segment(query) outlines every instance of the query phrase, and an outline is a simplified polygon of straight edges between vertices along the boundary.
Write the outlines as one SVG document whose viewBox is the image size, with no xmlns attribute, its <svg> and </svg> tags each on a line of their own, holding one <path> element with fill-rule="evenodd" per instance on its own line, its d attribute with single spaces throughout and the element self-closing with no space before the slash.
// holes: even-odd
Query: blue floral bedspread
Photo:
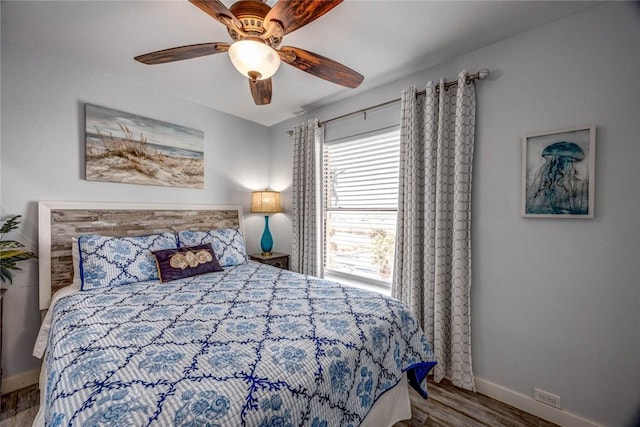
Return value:
<svg viewBox="0 0 640 427">
<path fill-rule="evenodd" d="M 266 265 L 250 262 L 223 271 L 161 284 L 157 281 L 79 292 L 61 299 L 54 307 L 46 357 L 45 425 L 106 426 L 150 425 L 171 426 L 358 426 L 381 395 L 399 382 L 404 371 L 408 371 L 410 382 L 426 397 L 426 375 L 435 363 L 430 347 L 416 321 L 403 303 L 382 295 L 282 270 Z"/>
</svg>

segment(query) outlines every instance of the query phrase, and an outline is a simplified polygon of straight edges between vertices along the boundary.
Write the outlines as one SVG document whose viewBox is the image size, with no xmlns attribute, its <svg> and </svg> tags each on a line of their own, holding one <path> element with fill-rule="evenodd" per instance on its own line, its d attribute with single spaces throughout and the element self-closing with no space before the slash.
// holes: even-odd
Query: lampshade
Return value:
<svg viewBox="0 0 640 427">
<path fill-rule="evenodd" d="M 263 42 L 249 39 L 233 42 L 228 51 L 232 63 L 239 72 L 249 78 L 257 80 L 269 79 L 278 69 L 281 61 L 277 52 L 272 48 Z"/>
<path fill-rule="evenodd" d="M 280 200 L 280 193 L 275 191 L 263 190 L 265 191 L 254 191 L 252 194 L 252 198 L 251 213 L 275 213 L 282 212 Z"/>
</svg>

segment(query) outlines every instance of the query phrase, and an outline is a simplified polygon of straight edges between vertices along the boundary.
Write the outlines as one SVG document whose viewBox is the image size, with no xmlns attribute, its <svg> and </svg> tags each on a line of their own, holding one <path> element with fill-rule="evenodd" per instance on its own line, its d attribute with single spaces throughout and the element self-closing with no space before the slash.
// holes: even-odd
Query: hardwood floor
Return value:
<svg viewBox="0 0 640 427">
<path fill-rule="evenodd" d="M 479 393 L 474 393 L 454 387 L 449 381 L 445 380 L 439 384 L 429 382 L 428 387 L 429 398 L 425 400 L 414 390 L 410 387 L 410 395 L 412 407 L 412 419 L 398 423 L 393 427 L 429 427 L 452 426 L 459 427 L 474 426 L 553 427 L 555 424 L 542 419 Z"/>
<path fill-rule="evenodd" d="M 438 427 L 442 426 L 469 427 L 481 426 L 546 427 L 551 427 L 556 425 L 478 393 L 474 393 L 459 389 L 445 381 L 440 384 L 429 383 L 428 390 L 430 395 L 429 399 L 425 400 L 411 388 L 410 393 L 412 405 L 412 419 L 398 423 L 393 427 Z M 36 414 L 39 397 L 38 387 L 34 385 L 1 397 L 0 408 L 0 427 L 14 427 L 31 426 Z"/>
<path fill-rule="evenodd" d="M 33 385 L 5 395 L 0 396 L 0 427 L 26 427 L 31 426 L 37 413 L 39 402 L 39 391 L 37 385 Z"/>
</svg>

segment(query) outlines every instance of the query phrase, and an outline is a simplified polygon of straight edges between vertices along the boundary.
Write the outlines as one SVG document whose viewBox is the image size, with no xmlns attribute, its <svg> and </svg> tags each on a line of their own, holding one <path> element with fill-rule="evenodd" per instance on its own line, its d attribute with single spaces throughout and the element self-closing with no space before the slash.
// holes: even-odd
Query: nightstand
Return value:
<svg viewBox="0 0 640 427">
<path fill-rule="evenodd" d="M 283 269 L 288 270 L 289 268 L 289 255 L 280 253 L 273 252 L 271 256 L 265 256 L 261 254 L 250 254 L 249 257 L 251 260 L 266 264 Z"/>
</svg>

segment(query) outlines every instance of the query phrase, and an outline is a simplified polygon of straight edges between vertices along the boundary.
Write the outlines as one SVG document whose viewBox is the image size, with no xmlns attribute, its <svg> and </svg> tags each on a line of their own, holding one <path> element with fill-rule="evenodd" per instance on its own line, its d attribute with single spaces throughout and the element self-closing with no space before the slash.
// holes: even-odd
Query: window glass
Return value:
<svg viewBox="0 0 640 427">
<path fill-rule="evenodd" d="M 345 141 L 324 144 L 323 176 L 324 188 L 324 261 L 326 273 L 389 287 L 391 283 L 393 269 L 398 192 L 399 158 L 399 130 Z"/>
</svg>

